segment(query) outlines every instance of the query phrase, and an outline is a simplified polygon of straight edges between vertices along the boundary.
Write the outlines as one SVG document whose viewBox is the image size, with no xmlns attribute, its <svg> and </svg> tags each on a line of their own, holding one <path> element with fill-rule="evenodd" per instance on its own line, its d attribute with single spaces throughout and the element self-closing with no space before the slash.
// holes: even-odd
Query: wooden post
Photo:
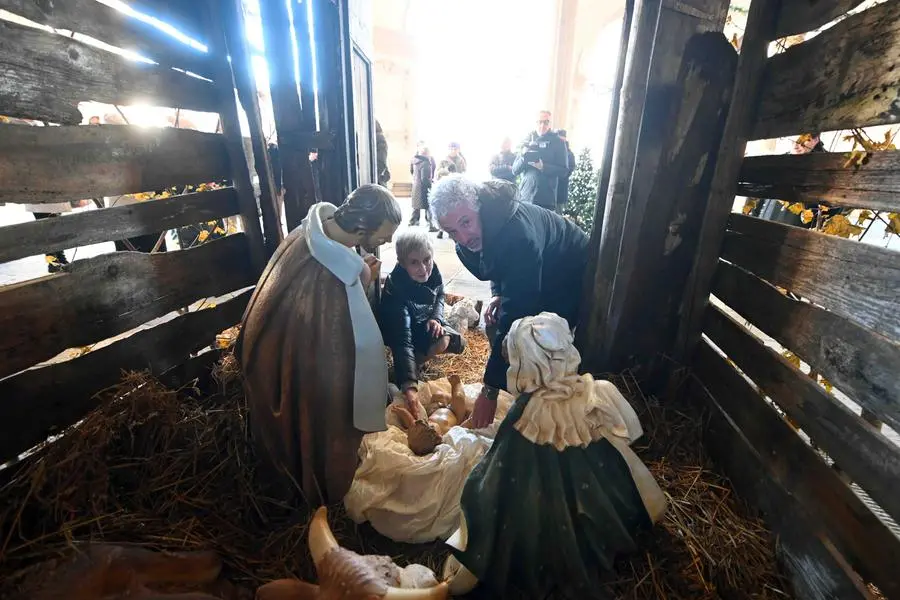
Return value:
<svg viewBox="0 0 900 600">
<path fill-rule="evenodd" d="M 607 343 L 610 350 L 608 369 L 614 371 L 635 365 L 644 367 L 642 376 L 651 390 L 665 383 L 664 375 L 672 364 L 661 356 L 669 353 L 675 342 L 679 321 L 678 311 L 686 282 L 692 266 L 731 96 L 737 62 L 737 53 L 720 32 L 707 32 L 694 35 L 688 43 L 676 85 L 685 94 L 667 111 L 659 111 L 650 125 L 653 131 L 665 132 L 661 146 L 663 150 L 650 193 L 650 201 L 641 215 L 629 210 L 628 227 L 637 246 L 629 249 L 623 241 L 621 252 L 632 255 L 633 272 L 624 280 L 620 298 L 614 300 L 618 320 L 609 322 Z M 645 125 L 651 115 L 645 114 Z"/>
<path fill-rule="evenodd" d="M 749 134 L 754 123 L 759 101 L 759 92 L 769 42 L 773 37 L 781 0 L 754 0 L 750 8 L 745 35 L 741 46 L 731 105 L 723 134 L 710 194 L 692 270 L 681 303 L 681 321 L 672 358 L 680 363 L 689 360 L 698 341 L 713 279 L 728 220 L 737 188 L 737 181 Z"/>
<path fill-rule="evenodd" d="M 313 0 L 313 11 L 320 81 L 319 86 L 321 128 L 333 136 L 334 144 L 330 150 L 319 153 L 319 177 L 324 201 L 340 204 L 350 191 L 351 182 L 350 143 L 347 130 L 352 119 L 348 104 L 344 54 L 346 50 L 344 40 L 346 36 L 343 24 L 342 12 L 345 8 L 346 0 Z"/>
<path fill-rule="evenodd" d="M 259 200 L 262 216 L 267 255 L 272 256 L 283 238 L 279 206 L 274 181 L 272 166 L 263 132 L 255 78 L 253 74 L 245 32 L 245 27 L 242 8 L 240 0 L 232 0 L 223 7 L 227 48 L 231 57 L 231 66 L 237 86 L 238 95 L 247 117 L 250 133 L 255 166 L 259 181 L 260 195 Z"/>
<path fill-rule="evenodd" d="M 217 0 L 206 0 L 207 26 L 210 36 L 210 53 L 213 59 L 215 84 L 220 100 L 220 118 L 231 168 L 231 179 L 238 194 L 243 229 L 248 237 L 253 268 L 257 274 L 261 274 L 267 262 L 266 249 L 261 227 L 259 210 L 253 189 L 244 149 L 235 95 L 235 85 L 231 68 L 228 61 L 227 48 L 221 10 Z"/>
<path fill-rule="evenodd" d="M 263 27 L 266 56 L 270 74 L 270 87 L 282 166 L 285 215 L 289 232 L 297 227 L 306 215 L 310 206 L 316 201 L 312 185 L 312 175 L 308 157 L 309 149 L 303 137 L 304 127 L 309 118 L 307 114 L 313 111 L 313 106 L 301 106 L 295 76 L 293 47 L 292 40 L 295 33 L 291 30 L 289 7 L 285 0 L 260 0 L 260 11 Z M 298 49 L 301 54 L 310 54 L 309 46 Z M 308 81 L 304 85 L 312 84 Z"/>
</svg>

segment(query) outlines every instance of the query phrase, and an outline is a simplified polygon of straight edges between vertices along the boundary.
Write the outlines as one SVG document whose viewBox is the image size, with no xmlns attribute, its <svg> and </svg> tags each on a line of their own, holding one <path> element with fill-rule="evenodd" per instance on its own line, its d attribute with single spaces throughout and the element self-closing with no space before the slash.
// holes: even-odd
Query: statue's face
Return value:
<svg viewBox="0 0 900 600">
<path fill-rule="evenodd" d="M 371 252 L 381 245 L 391 241 L 393 235 L 396 231 L 399 225 L 386 220 L 379 227 L 376 231 L 370 233 L 364 232 L 360 232 L 360 241 L 359 245 Z"/>
</svg>

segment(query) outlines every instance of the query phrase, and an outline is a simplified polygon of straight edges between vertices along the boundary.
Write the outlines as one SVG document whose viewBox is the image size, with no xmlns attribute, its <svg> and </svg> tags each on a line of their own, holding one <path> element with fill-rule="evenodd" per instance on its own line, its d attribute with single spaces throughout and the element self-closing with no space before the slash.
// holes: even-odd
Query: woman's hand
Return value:
<svg viewBox="0 0 900 600">
<path fill-rule="evenodd" d="M 435 338 L 441 337 L 444 333 L 444 329 L 440 323 L 437 320 L 431 319 L 426 322 L 426 327 L 429 333 Z"/>
<path fill-rule="evenodd" d="M 483 386 L 481 391 L 475 402 L 473 412 L 471 418 L 467 421 L 470 421 L 470 427 L 474 429 L 480 429 L 492 425 L 497 407 L 496 395 L 492 400 L 489 394 L 489 387 Z"/>
<path fill-rule="evenodd" d="M 484 311 L 484 315 L 485 325 L 489 327 L 495 325 L 499 319 L 499 311 L 501 300 L 500 296 L 493 296 Z"/>
</svg>

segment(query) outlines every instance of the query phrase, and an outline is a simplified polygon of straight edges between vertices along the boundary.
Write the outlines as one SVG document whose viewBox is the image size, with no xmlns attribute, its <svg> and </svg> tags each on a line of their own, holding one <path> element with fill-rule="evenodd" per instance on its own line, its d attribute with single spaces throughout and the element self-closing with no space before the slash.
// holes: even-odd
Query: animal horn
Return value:
<svg viewBox="0 0 900 600">
<path fill-rule="evenodd" d="M 447 582 L 443 582 L 430 588 L 423 588 L 409 589 L 389 587 L 387 593 L 383 596 L 383 600 L 444 600 L 448 598 L 449 594 L 449 588 Z"/>
<path fill-rule="evenodd" d="M 339 547 L 338 543 L 331 531 L 327 521 L 327 509 L 323 506 L 317 509 L 312 519 L 309 530 L 308 539 L 309 548 L 314 564 L 318 568 L 321 562 L 326 555 Z"/>
</svg>

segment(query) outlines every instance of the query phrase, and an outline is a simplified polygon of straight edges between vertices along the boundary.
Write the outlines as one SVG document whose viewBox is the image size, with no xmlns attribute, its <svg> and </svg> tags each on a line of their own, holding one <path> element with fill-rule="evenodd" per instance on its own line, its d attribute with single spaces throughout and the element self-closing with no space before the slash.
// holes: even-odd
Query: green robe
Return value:
<svg viewBox="0 0 900 600">
<path fill-rule="evenodd" d="M 553 591 L 554 597 L 603 598 L 597 579 L 601 570 L 611 570 L 617 553 L 636 551 L 635 531 L 652 525 L 624 458 L 608 440 L 602 439 L 585 447 L 570 447 L 560 452 L 550 445 L 535 445 L 513 428 L 531 397 L 529 393 L 519 397 L 500 426 L 492 447 L 468 478 L 461 497 L 461 505 L 468 531 L 468 543 L 465 551 L 452 550 L 457 559 L 477 577 L 481 586 L 485 586 L 501 597 L 544 598 Z"/>
</svg>

